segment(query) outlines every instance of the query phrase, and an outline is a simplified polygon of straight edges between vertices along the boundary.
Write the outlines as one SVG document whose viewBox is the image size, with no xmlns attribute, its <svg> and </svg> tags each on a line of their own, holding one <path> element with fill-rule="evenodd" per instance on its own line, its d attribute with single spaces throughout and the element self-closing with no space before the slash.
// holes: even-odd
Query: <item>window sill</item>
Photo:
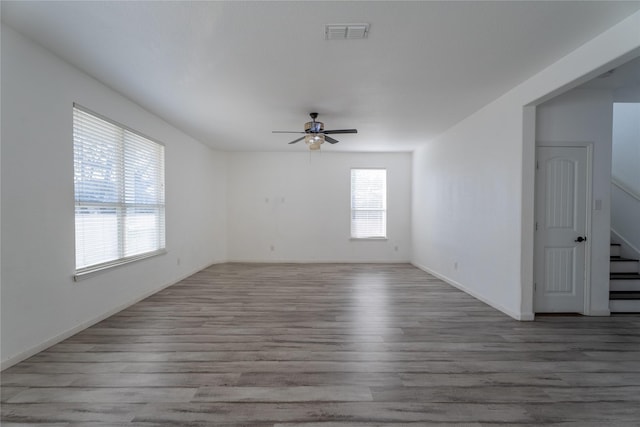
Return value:
<svg viewBox="0 0 640 427">
<path fill-rule="evenodd" d="M 388 238 L 386 237 L 375 237 L 359 238 L 351 237 L 350 240 L 353 241 L 388 241 Z"/>
<path fill-rule="evenodd" d="M 138 261 L 157 256 L 167 254 L 166 248 L 152 252 L 150 252 L 113 261 L 92 266 L 76 270 L 73 279 L 76 282 L 92 277 L 97 274 L 104 272 L 108 270 Z"/>
</svg>

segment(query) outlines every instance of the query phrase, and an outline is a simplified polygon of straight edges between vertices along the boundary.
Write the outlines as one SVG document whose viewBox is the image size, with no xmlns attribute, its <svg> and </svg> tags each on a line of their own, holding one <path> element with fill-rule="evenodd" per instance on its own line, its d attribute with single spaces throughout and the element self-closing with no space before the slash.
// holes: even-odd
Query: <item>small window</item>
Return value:
<svg viewBox="0 0 640 427">
<path fill-rule="evenodd" d="M 386 238 L 386 169 L 351 169 L 351 238 Z"/>
<path fill-rule="evenodd" d="M 73 115 L 75 216 L 76 275 L 150 256 L 164 251 L 165 245 L 164 150 L 164 146 L 120 125 L 97 116 L 74 104 Z"/>
</svg>

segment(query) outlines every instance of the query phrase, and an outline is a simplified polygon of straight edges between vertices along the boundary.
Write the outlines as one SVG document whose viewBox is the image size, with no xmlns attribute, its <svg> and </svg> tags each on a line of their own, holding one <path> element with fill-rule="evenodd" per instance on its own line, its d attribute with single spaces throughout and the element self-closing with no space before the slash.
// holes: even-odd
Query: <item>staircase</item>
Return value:
<svg viewBox="0 0 640 427">
<path fill-rule="evenodd" d="M 610 310 L 612 313 L 617 312 L 629 312 L 640 313 L 640 261 L 636 259 L 629 259 L 621 256 L 621 245 L 612 242 L 610 256 Z"/>
</svg>

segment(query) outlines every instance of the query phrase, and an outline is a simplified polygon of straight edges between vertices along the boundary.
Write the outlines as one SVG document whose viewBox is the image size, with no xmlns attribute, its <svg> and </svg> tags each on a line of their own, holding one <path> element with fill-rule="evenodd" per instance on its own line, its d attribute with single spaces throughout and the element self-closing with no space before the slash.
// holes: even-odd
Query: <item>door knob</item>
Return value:
<svg viewBox="0 0 640 427">
<path fill-rule="evenodd" d="M 585 237 L 581 236 L 578 237 L 573 241 L 578 242 L 582 242 L 587 240 L 586 235 Z"/>
</svg>

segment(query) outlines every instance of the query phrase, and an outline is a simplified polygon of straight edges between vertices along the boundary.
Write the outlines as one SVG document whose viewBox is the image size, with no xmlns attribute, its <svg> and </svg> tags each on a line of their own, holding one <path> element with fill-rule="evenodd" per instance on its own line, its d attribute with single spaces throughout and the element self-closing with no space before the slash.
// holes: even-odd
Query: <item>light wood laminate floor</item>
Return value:
<svg viewBox="0 0 640 427">
<path fill-rule="evenodd" d="M 296 426 L 487 425 L 640 426 L 640 316 L 621 316 L 606 318 L 568 317 L 542 317 L 534 322 L 518 322 L 410 265 L 327 265 L 224 264 L 211 267 L 143 301 L 2 373 L 2 426 L 7 427 L 31 425 L 66 426 Z"/>
</svg>

